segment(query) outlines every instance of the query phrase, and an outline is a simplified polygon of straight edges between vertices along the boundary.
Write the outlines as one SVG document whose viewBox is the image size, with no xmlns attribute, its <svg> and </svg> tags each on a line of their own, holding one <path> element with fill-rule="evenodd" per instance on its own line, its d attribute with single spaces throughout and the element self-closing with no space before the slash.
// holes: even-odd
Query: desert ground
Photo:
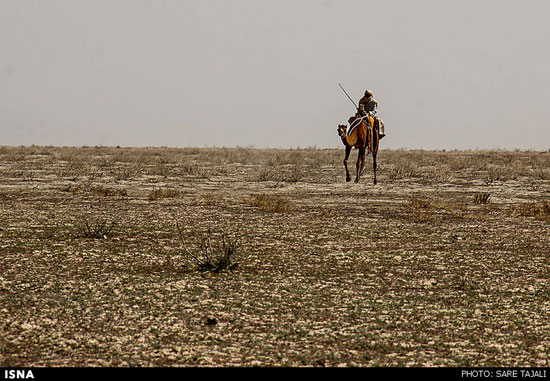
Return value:
<svg viewBox="0 0 550 381">
<path fill-rule="evenodd" d="M 360 184 L 345 182 L 343 149 L 165 148 L 72 147 L 0 147 L 0 366 L 151 366 L 347 366 L 429 367 L 482 366 L 549 366 L 550 349 L 550 151 L 456 151 L 384 150 L 382 139 L 378 160 L 378 185 L 373 185 L 370 155 Z M 353 173 L 357 151 L 352 152 L 350 163 Z"/>
</svg>

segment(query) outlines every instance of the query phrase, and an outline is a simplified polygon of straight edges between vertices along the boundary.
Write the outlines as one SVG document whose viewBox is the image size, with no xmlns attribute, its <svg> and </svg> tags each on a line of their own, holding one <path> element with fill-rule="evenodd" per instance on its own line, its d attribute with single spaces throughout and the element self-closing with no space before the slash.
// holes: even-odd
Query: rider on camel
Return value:
<svg viewBox="0 0 550 381">
<path fill-rule="evenodd" d="M 367 114 L 373 117 L 375 120 L 378 119 L 376 116 L 378 106 L 378 102 L 373 98 L 373 94 L 370 90 L 366 90 L 363 97 L 359 101 L 358 114 L 362 116 L 366 116 Z M 383 129 L 379 133 L 381 138 L 385 136 Z"/>
<path fill-rule="evenodd" d="M 359 100 L 359 106 L 358 111 L 361 116 L 364 116 L 368 114 L 372 116 L 376 115 L 378 104 L 378 102 L 373 98 L 373 94 L 370 90 L 366 90 L 363 97 Z"/>
</svg>

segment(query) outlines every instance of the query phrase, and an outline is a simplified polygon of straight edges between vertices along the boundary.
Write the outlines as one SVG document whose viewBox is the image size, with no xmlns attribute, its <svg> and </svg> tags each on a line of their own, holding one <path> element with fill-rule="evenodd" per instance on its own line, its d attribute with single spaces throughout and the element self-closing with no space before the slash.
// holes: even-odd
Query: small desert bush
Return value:
<svg viewBox="0 0 550 381">
<path fill-rule="evenodd" d="M 202 201 L 203 205 L 210 206 L 219 206 L 223 204 L 224 200 L 223 196 L 217 193 L 207 193 L 202 195 Z"/>
<path fill-rule="evenodd" d="M 451 171 L 455 173 L 466 170 L 470 171 L 474 168 L 476 168 L 478 160 L 474 156 L 466 154 L 456 154 L 448 153 L 445 157 Z"/>
<path fill-rule="evenodd" d="M 473 202 L 476 204 L 488 204 L 490 201 L 490 193 L 484 192 L 479 192 L 473 195 Z"/>
<path fill-rule="evenodd" d="M 411 210 L 427 209 L 431 209 L 432 204 L 429 200 L 417 197 L 418 196 L 411 196 L 408 201 L 406 205 L 407 208 Z"/>
<path fill-rule="evenodd" d="M 523 204 L 512 209 L 512 216 L 522 216 L 533 217 L 538 220 L 546 221 L 550 221 L 550 201 L 544 201 L 541 203 L 529 203 Z"/>
<path fill-rule="evenodd" d="M 148 195 L 148 200 L 151 201 L 167 198 L 175 198 L 179 197 L 180 193 L 178 190 L 174 189 L 162 189 L 156 188 L 152 190 L 151 190 Z"/>
<path fill-rule="evenodd" d="M 290 165 L 290 170 L 286 173 L 284 177 L 284 181 L 289 182 L 295 183 L 300 181 L 302 180 L 304 176 L 304 172 L 301 167 L 301 166 L 297 164 L 292 164 L 294 165 Z"/>
<path fill-rule="evenodd" d="M 61 163 L 57 169 L 56 175 L 61 178 L 76 178 L 79 176 L 84 176 L 88 174 L 89 170 L 85 163 L 79 161 L 75 158 L 72 158 L 72 160 L 65 163 Z"/>
<path fill-rule="evenodd" d="M 298 182 L 302 180 L 304 176 L 304 172 L 301 166 L 297 164 L 289 164 L 285 165 L 274 166 L 266 165 L 262 167 L 258 170 L 256 180 L 261 182 L 266 181 L 273 181 L 294 183 Z"/>
<path fill-rule="evenodd" d="M 390 165 L 386 171 L 387 176 L 390 181 L 410 178 L 418 175 L 418 167 L 416 163 L 406 160 L 401 160 Z"/>
<path fill-rule="evenodd" d="M 92 193 L 96 194 L 96 195 L 105 197 L 114 196 L 127 196 L 127 190 L 125 189 L 118 189 L 116 188 L 99 185 L 100 186 L 95 186 L 90 189 Z"/>
<path fill-rule="evenodd" d="M 427 222 L 432 220 L 434 215 L 433 210 L 433 204 L 428 200 L 415 196 L 411 196 L 405 205 L 404 204 L 405 209 L 412 211 L 413 222 Z"/>
<path fill-rule="evenodd" d="M 273 181 L 277 180 L 279 176 L 278 175 L 275 169 L 275 168 L 268 166 L 263 166 L 258 170 L 257 175 L 257 181 L 263 182 L 266 181 Z"/>
<path fill-rule="evenodd" d="M 113 175 L 116 181 L 128 181 L 134 179 L 144 172 L 144 164 L 141 162 L 134 162 L 130 161 L 127 163 L 122 162 L 119 160 L 115 160 L 115 163 L 119 162 L 127 165 L 117 164 L 116 166 Z"/>
<path fill-rule="evenodd" d="M 548 168 L 534 168 L 536 169 L 532 170 L 532 175 L 535 179 L 542 180 L 549 180 L 550 178 L 550 169 Z"/>
<path fill-rule="evenodd" d="M 104 220 L 99 219 L 92 221 L 87 220 L 89 219 L 84 219 L 81 223 L 77 224 L 77 232 L 78 237 L 94 239 L 106 239 L 110 236 L 112 231 L 115 226 L 114 222 L 110 223 Z"/>
<path fill-rule="evenodd" d="M 485 169 L 485 182 L 490 183 L 497 181 L 504 182 L 512 180 L 516 180 L 523 174 L 523 170 L 520 166 L 516 165 L 507 165 L 505 164 L 501 165 L 489 164 Z"/>
<path fill-rule="evenodd" d="M 263 194 L 255 194 L 247 201 L 251 205 L 257 207 L 264 211 L 269 212 L 286 212 L 292 210 L 291 202 L 286 198 L 280 196 Z"/>
<path fill-rule="evenodd" d="M 217 237 L 213 236 L 211 230 L 207 231 L 206 235 L 201 235 L 198 246 L 190 248 L 178 223 L 176 224 L 179 236 L 184 246 L 185 253 L 195 262 L 198 271 L 203 272 L 213 272 L 218 273 L 226 269 L 232 270 L 236 268 L 239 263 L 234 259 L 239 246 L 237 238 L 231 238 L 228 234 L 223 233 Z"/>
<path fill-rule="evenodd" d="M 185 162 L 176 166 L 176 167 L 183 176 L 191 176 L 200 178 L 207 179 L 212 175 L 208 169 L 201 165 L 195 163 L 189 162 Z"/>
</svg>

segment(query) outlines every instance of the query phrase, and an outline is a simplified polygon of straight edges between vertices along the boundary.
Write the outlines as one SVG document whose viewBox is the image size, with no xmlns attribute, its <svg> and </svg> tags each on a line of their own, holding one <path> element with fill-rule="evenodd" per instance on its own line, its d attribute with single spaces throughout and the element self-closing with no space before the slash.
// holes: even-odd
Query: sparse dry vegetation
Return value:
<svg viewBox="0 0 550 381">
<path fill-rule="evenodd" d="M 433 220 L 433 207 L 432 203 L 428 200 L 420 198 L 415 196 L 411 196 L 408 201 L 406 205 L 406 209 L 409 209 L 412 213 L 413 220 L 416 222 L 427 222 Z"/>
<path fill-rule="evenodd" d="M 251 205 L 259 208 L 263 211 L 270 212 L 286 212 L 292 209 L 289 199 L 280 196 L 264 194 L 253 194 L 248 201 Z"/>
<path fill-rule="evenodd" d="M 514 208 L 512 215 L 517 216 L 524 216 L 533 217 L 536 219 L 544 221 L 550 221 L 550 201 L 545 200 L 540 203 L 527 203 L 521 204 Z"/>
<path fill-rule="evenodd" d="M 194 260 L 199 271 L 203 272 L 208 271 L 217 273 L 227 269 L 232 270 L 236 268 L 238 264 L 235 258 L 238 247 L 238 239 L 229 237 L 227 234 L 223 233 L 216 238 L 209 229 L 205 236 L 201 237 L 199 247 L 189 249 L 188 245 L 185 241 L 184 235 L 178 224 L 178 233 L 184 245 L 184 250 L 187 255 Z"/>
<path fill-rule="evenodd" d="M 490 193 L 484 192 L 478 192 L 474 194 L 473 199 L 474 203 L 477 204 L 485 204 L 489 203 L 490 199 Z"/>
<path fill-rule="evenodd" d="M 377 186 L 370 184 L 371 167 L 367 164 L 361 185 L 344 182 L 343 149 L 260 150 L 248 148 L 188 148 L 32 147 L 0 147 L 0 365 L 5 367 L 58 366 L 547 366 L 550 355 L 550 256 L 550 152 L 381 150 Z"/>
<path fill-rule="evenodd" d="M 112 231 L 115 226 L 115 222 L 108 222 L 104 220 L 90 220 L 86 218 L 82 222 L 77 225 L 78 232 L 77 237 L 89 238 L 96 239 L 106 239 L 110 236 Z"/>
<path fill-rule="evenodd" d="M 174 198 L 179 197 L 180 193 L 178 190 L 174 189 L 163 189 L 155 188 L 149 192 L 148 197 L 149 201 L 152 201 L 167 198 Z"/>
</svg>

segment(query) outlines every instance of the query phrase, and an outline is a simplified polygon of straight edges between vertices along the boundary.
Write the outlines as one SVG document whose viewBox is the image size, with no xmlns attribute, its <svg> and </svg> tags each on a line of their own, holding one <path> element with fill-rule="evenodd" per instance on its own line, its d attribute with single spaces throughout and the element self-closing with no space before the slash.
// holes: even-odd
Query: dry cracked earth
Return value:
<svg viewBox="0 0 550 381">
<path fill-rule="evenodd" d="M 244 148 L 195 148 L 33 147 L 0 147 L 0 366 L 149 366 L 341 366 L 434 367 L 469 366 L 549 366 L 550 343 L 550 152 L 518 151 L 379 151 L 378 185 L 373 185 L 370 156 L 360 184 L 345 183 L 342 150 L 303 149 L 275 150 Z"/>
</svg>

